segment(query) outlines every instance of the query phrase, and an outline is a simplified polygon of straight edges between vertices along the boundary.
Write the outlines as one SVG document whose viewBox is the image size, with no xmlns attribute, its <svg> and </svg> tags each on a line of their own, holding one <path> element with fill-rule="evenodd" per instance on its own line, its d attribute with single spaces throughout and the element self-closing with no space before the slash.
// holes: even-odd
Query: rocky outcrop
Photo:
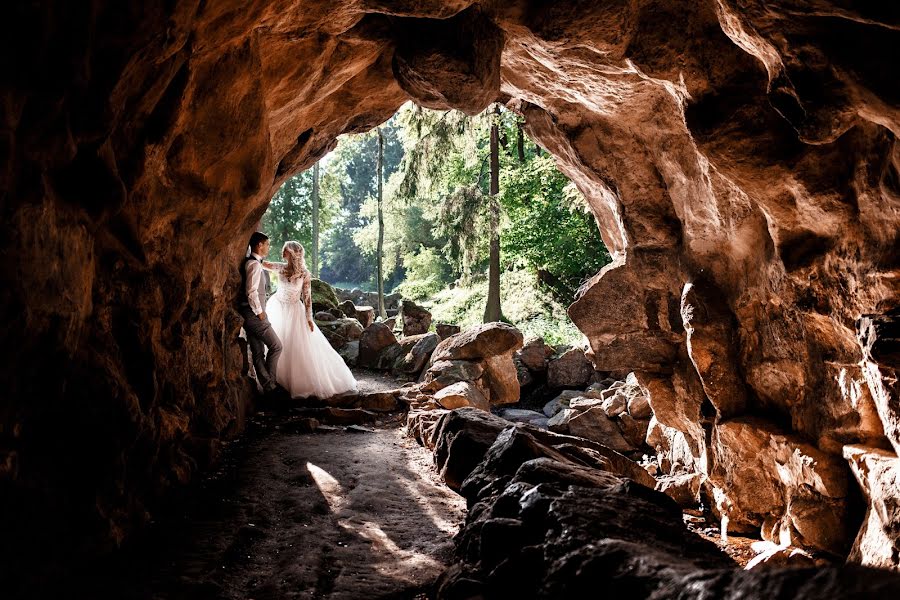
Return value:
<svg viewBox="0 0 900 600">
<path fill-rule="evenodd" d="M 866 514 L 849 556 L 849 561 L 869 566 L 884 568 L 895 568 L 900 550 L 900 504 L 897 500 L 897 491 L 900 486 L 900 461 L 894 453 L 885 450 L 852 445 L 844 447 L 844 456 L 849 462 L 854 475 L 863 491 L 868 507 Z"/>
<path fill-rule="evenodd" d="M 388 369 L 392 367 L 395 361 L 400 355 L 401 349 L 392 331 L 384 323 L 373 323 L 361 333 L 358 361 L 358 366 L 380 369 Z"/>
<path fill-rule="evenodd" d="M 471 328 L 442 340 L 435 349 L 431 357 L 432 364 L 423 376 L 424 389 L 433 391 L 456 381 L 471 381 L 480 387 L 492 405 L 510 404 L 519 401 L 519 385 L 512 355 L 522 344 L 523 336 L 515 327 L 501 323 L 488 323 Z"/>
<path fill-rule="evenodd" d="M 824 593 L 836 598 L 887 597 L 900 593 L 900 578 L 883 571 L 856 567 L 803 570 L 795 566 L 812 566 L 813 560 L 798 564 L 797 551 L 772 544 L 774 552 L 762 553 L 759 562 L 790 564 L 796 568 L 739 571 L 716 546 L 686 529 L 679 506 L 669 497 L 628 479 L 630 460 L 615 461 L 615 453 L 597 456 L 574 453 L 562 438 L 541 440 L 539 432 L 526 426 L 510 426 L 494 433 L 502 423 L 480 411 L 465 409 L 443 413 L 432 432 L 435 461 L 448 484 L 467 498 L 467 521 L 457 537 L 457 563 L 442 576 L 437 589 L 437 598 L 505 598 L 513 596 L 532 598 L 582 597 L 586 590 L 608 589 L 625 598 L 738 598 L 776 595 L 786 589 L 792 597 L 816 599 Z"/>
<path fill-rule="evenodd" d="M 313 278 L 311 282 L 311 297 L 313 312 L 338 310 L 338 300 L 334 290 L 329 284 L 321 280 Z"/>
<path fill-rule="evenodd" d="M 431 325 L 432 316 L 429 311 L 410 300 L 402 300 L 399 315 L 402 324 L 403 336 L 419 335 L 427 333 Z"/>
<path fill-rule="evenodd" d="M 589 383 L 593 375 L 594 369 L 592 364 L 583 351 L 577 348 L 570 348 L 560 355 L 549 360 L 547 368 L 547 385 L 551 388 L 583 388 Z"/>
<path fill-rule="evenodd" d="M 443 323 L 435 323 L 435 332 L 439 335 L 441 339 L 445 339 L 450 336 L 460 332 L 461 328 L 459 325 Z"/>
<path fill-rule="evenodd" d="M 317 321 L 317 326 L 329 342 L 333 348 L 339 349 L 352 342 L 359 340 L 363 333 L 363 327 L 355 318 L 342 318 L 329 321 Z"/>
<path fill-rule="evenodd" d="M 879 3 L 702 1 L 698 2 L 370 2 L 167 2 L 136 11 L 123 2 L 78 3 L 50 0 L 4 6 L 3 54 L 10 57 L 0 114 L 2 224 L 4 347 L 12 350 L 2 366 L 6 402 L 0 415 L 0 477 L 6 547 L 16 562 L 32 560 L 22 544 L 59 553 L 114 545 L 151 516 L 158 499 L 215 460 L 221 441 L 241 431 L 251 400 L 232 297 L 247 239 L 279 185 L 326 154 L 339 134 L 365 131 L 384 121 L 406 100 L 476 113 L 497 98 L 521 114 L 530 135 L 552 153 L 586 198 L 614 261 L 584 285 L 569 313 L 591 344 L 590 357 L 597 371 L 635 372 L 655 412 L 650 431 L 666 464 L 731 479 L 727 423 L 732 419 L 781 436 L 804 456 L 842 457 L 844 445 L 863 445 L 896 455 L 900 447 L 895 326 L 900 297 L 900 189 L 897 141 L 900 99 L 894 76 L 899 19 Z M 752 580 L 726 576 L 717 589 L 724 598 Z M 709 493 L 740 507 L 741 500 L 711 480 Z M 774 462 L 759 465 L 772 486 L 783 487 Z M 808 581 L 841 582 L 843 573 L 827 572 Z M 63 530 L 96 543 L 65 543 Z"/>
</svg>

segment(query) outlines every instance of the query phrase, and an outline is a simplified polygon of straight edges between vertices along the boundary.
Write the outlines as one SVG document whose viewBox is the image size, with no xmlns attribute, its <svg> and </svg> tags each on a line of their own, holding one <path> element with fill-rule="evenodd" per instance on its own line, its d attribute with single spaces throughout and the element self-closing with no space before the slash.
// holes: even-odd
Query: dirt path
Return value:
<svg viewBox="0 0 900 600">
<path fill-rule="evenodd" d="M 105 569 L 106 579 L 88 575 L 82 583 L 93 595 L 123 598 L 220 598 L 249 599 L 302 598 L 412 598 L 426 590 L 445 567 L 452 551 L 452 539 L 464 517 L 465 501 L 442 484 L 433 469 L 430 454 L 403 435 L 398 420 L 375 425 L 375 433 L 334 430 L 303 435 L 292 430 L 290 417 L 257 416 L 243 439 L 227 451 L 221 470 L 207 480 L 183 514 L 159 525 L 152 535 Z M 360 374 L 361 388 L 369 390 L 390 387 L 393 382 Z"/>
</svg>

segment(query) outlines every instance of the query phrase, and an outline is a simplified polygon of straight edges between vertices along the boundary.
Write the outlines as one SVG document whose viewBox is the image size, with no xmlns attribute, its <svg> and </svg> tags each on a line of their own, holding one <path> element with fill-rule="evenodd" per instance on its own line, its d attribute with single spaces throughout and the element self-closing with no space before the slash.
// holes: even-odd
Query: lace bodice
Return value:
<svg viewBox="0 0 900 600">
<path fill-rule="evenodd" d="M 310 275 L 308 271 L 300 277 L 289 280 L 283 275 L 283 271 L 286 265 L 278 263 L 271 264 L 273 270 L 279 274 L 277 293 L 272 298 L 278 301 L 289 304 L 298 303 L 303 304 L 308 318 L 312 319 L 311 297 L 310 286 Z"/>
<path fill-rule="evenodd" d="M 292 303 L 303 302 L 303 277 L 290 281 L 281 276 L 278 281 L 278 288 L 276 294 L 276 298 L 283 302 Z"/>
</svg>

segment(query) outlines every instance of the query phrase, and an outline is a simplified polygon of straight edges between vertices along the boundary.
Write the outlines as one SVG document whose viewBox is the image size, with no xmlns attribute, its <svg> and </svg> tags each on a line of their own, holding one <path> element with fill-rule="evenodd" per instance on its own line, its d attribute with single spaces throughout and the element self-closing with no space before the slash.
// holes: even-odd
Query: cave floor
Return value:
<svg viewBox="0 0 900 600">
<path fill-rule="evenodd" d="M 219 469 L 202 483 L 186 508 L 155 525 L 151 533 L 111 564 L 81 577 L 79 597 L 235 599 L 300 598 L 413 598 L 423 595 L 450 562 L 453 537 L 465 517 L 465 500 L 442 484 L 432 465 L 431 454 L 404 435 L 396 417 L 355 432 L 334 428 L 299 434 L 289 416 L 256 414 L 245 436 L 228 448 Z M 398 385 L 389 379 L 359 372 L 360 388 L 370 391 Z"/>
</svg>

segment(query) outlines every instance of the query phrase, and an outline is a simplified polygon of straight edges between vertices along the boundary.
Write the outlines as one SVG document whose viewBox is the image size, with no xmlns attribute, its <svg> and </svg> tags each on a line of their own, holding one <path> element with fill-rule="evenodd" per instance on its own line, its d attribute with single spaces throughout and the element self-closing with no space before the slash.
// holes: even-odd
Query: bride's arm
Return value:
<svg viewBox="0 0 900 600">
<path fill-rule="evenodd" d="M 261 262 L 263 268 L 269 271 L 280 271 L 287 266 L 287 263 L 282 263 L 266 261 L 265 260 Z"/>
<path fill-rule="evenodd" d="M 307 321 L 311 331 L 313 328 L 313 317 L 311 295 L 311 274 L 307 271 L 303 276 L 303 283 L 302 300 L 306 309 Z"/>
</svg>

